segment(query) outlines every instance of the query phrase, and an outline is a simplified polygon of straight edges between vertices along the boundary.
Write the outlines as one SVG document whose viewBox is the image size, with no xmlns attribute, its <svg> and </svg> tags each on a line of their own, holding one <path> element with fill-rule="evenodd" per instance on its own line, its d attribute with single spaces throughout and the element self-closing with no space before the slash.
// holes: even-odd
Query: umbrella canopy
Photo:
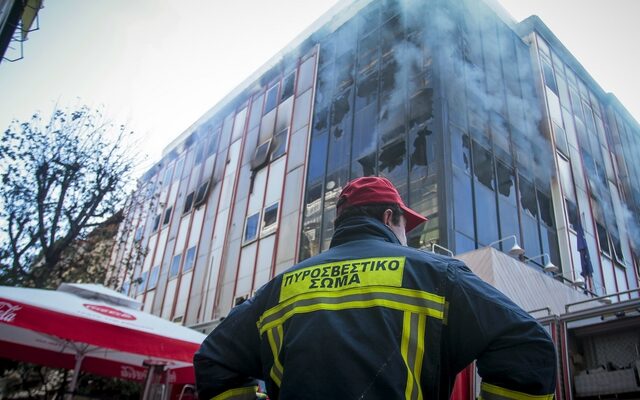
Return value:
<svg viewBox="0 0 640 400">
<path fill-rule="evenodd" d="M 169 383 L 194 383 L 192 360 L 195 352 L 206 336 L 200 333 L 138 310 L 140 303 L 100 285 L 62 284 L 58 291 L 0 286 L 0 357 L 55 367 L 82 370 L 101 375 L 140 381 L 145 380 L 148 365 L 164 365 L 168 370 L 166 377 Z M 73 391 L 78 374 L 74 373 Z"/>
</svg>

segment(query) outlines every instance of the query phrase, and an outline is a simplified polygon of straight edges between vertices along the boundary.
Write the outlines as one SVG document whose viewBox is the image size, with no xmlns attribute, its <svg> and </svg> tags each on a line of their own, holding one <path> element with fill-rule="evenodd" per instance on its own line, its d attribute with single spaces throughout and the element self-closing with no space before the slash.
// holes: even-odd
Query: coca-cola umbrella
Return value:
<svg viewBox="0 0 640 400">
<path fill-rule="evenodd" d="M 168 383 L 182 384 L 195 382 L 192 361 L 194 354 L 206 335 L 139 310 L 141 303 L 101 285 L 83 284 L 63 284 L 56 290 L 49 290 L 0 286 L 0 357 L 59 368 L 74 369 L 70 390 L 75 391 L 79 371 L 83 370 L 94 374 L 143 381 L 150 366 L 160 366 Z"/>
</svg>

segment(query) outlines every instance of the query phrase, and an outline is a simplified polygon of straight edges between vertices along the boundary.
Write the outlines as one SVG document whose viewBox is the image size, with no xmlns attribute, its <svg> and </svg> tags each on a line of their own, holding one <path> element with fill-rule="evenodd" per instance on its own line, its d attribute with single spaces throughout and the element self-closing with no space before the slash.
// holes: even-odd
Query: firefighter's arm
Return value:
<svg viewBox="0 0 640 400">
<path fill-rule="evenodd" d="M 463 263 L 452 265 L 449 272 L 450 284 L 448 317 L 445 333 L 448 344 L 447 348 L 453 360 L 452 365 L 456 371 L 462 369 L 473 360 L 477 360 L 478 371 L 483 380 L 481 387 L 481 399 L 521 399 L 532 400 L 553 398 L 556 382 L 556 357 L 555 348 L 549 336 L 539 323 L 500 292 L 476 276 Z"/>
<path fill-rule="evenodd" d="M 203 400 L 216 399 L 231 399 L 235 400 L 256 399 L 257 383 L 255 379 L 261 379 L 259 339 L 256 323 L 253 298 L 234 308 L 230 313 L 213 332 L 209 334 L 194 357 L 194 365 L 198 397 Z"/>
</svg>

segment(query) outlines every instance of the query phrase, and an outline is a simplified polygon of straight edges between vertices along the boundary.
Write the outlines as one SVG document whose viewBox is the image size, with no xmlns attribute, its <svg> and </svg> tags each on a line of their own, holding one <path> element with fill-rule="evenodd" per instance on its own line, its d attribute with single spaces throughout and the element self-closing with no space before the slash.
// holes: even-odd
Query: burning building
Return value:
<svg viewBox="0 0 640 400">
<path fill-rule="evenodd" d="M 144 310 L 207 332 L 236 305 L 275 275 L 299 261 L 326 249 L 331 239 L 337 194 L 349 179 L 366 175 L 383 175 L 396 184 L 406 204 L 430 218 L 408 238 L 411 246 L 458 255 L 493 246 L 498 250 L 519 250 L 519 259 L 545 278 L 587 297 L 605 296 L 615 302 L 638 298 L 638 269 L 640 265 L 640 126 L 611 93 L 606 93 L 538 17 L 532 16 L 518 24 L 491 0 L 358 0 L 342 2 L 167 146 L 162 159 L 143 176 L 120 230 L 123 244 L 113 250 L 111 273 L 123 283 L 124 291 L 144 303 Z"/>
</svg>

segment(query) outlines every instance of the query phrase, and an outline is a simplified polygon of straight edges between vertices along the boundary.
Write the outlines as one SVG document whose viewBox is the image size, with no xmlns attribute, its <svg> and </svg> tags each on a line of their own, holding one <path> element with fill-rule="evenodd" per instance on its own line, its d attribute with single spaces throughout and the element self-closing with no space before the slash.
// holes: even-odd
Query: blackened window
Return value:
<svg viewBox="0 0 640 400">
<path fill-rule="evenodd" d="M 607 232 L 606 230 L 600 223 L 596 223 L 597 229 L 598 240 L 600 245 L 600 248 L 602 252 L 608 255 L 611 255 L 611 251 L 610 246 L 608 241 Z"/>
<path fill-rule="evenodd" d="M 170 207 L 165 210 L 165 212 L 163 221 L 163 225 L 167 225 L 169 223 L 171 216 L 172 211 L 172 207 Z"/>
<path fill-rule="evenodd" d="M 470 136 L 456 127 L 452 126 L 450 128 L 451 135 L 450 135 L 452 143 L 452 154 L 453 164 L 468 173 L 472 172 L 471 171 L 470 144 Z"/>
<path fill-rule="evenodd" d="M 475 142 L 473 142 L 473 153 L 474 175 L 477 181 L 487 187 L 487 188 L 494 189 L 494 184 L 493 163 L 491 153 L 479 145 Z"/>
<path fill-rule="evenodd" d="M 276 84 L 268 90 L 263 114 L 266 114 L 275 108 L 277 104 L 278 88 L 278 84 Z"/>
<path fill-rule="evenodd" d="M 514 175 L 512 169 L 505 164 L 498 161 L 496 165 L 498 184 L 497 186 L 498 192 L 503 198 L 513 204 L 517 203 L 516 202 L 515 189 L 515 180 Z"/>
<path fill-rule="evenodd" d="M 284 79 L 281 96 L 280 97 L 280 101 L 286 100 L 288 98 L 292 95 L 293 95 L 295 82 L 295 72 L 290 72 Z"/>
<path fill-rule="evenodd" d="M 201 204 L 205 201 L 209 186 L 209 182 L 207 179 L 207 181 L 201 184 L 198 189 L 195 197 L 194 206 L 197 206 Z"/>
<path fill-rule="evenodd" d="M 616 258 L 618 261 L 624 263 L 624 255 L 622 251 L 620 239 L 615 235 L 612 233 L 610 233 L 611 244 L 612 243 Z"/>
<path fill-rule="evenodd" d="M 184 206 L 183 210 L 183 214 L 185 214 L 192 210 L 191 209 L 193 205 L 194 196 L 195 192 L 190 192 L 186 197 Z"/>
<path fill-rule="evenodd" d="M 522 210 L 528 215 L 536 219 L 538 214 L 537 206 L 536 201 L 536 195 L 534 187 L 531 183 L 520 176 L 520 199 Z"/>
<path fill-rule="evenodd" d="M 152 231 L 154 232 L 158 230 L 160 222 L 161 216 L 161 214 L 157 214 L 154 220 L 153 227 Z"/>
<path fill-rule="evenodd" d="M 579 220 L 577 206 L 571 201 L 567 199 L 565 199 L 565 203 L 566 207 L 568 220 L 570 225 L 570 228 L 574 230 L 575 232 Z"/>
<path fill-rule="evenodd" d="M 181 254 L 177 254 L 173 256 L 170 267 L 169 274 L 169 278 L 173 278 L 177 276 L 180 270 Z"/>
<path fill-rule="evenodd" d="M 548 227 L 552 228 L 555 226 L 553 218 L 553 208 L 551 200 L 548 195 L 545 194 L 538 190 L 537 192 L 539 208 L 540 212 L 540 218 L 543 223 Z"/>
<path fill-rule="evenodd" d="M 195 262 L 196 246 L 191 246 L 187 251 L 185 258 L 183 269 L 183 273 L 187 272 L 193 268 Z"/>
<path fill-rule="evenodd" d="M 256 170 L 262 167 L 267 163 L 268 159 L 269 151 L 271 147 L 271 139 L 268 140 L 260 144 L 256 149 L 253 157 L 251 161 L 251 169 Z"/>
<path fill-rule="evenodd" d="M 377 99 L 378 73 L 374 72 L 360 78 L 356 88 L 356 92 L 355 107 L 357 111 L 371 104 L 375 104 L 375 100 Z"/>
</svg>

